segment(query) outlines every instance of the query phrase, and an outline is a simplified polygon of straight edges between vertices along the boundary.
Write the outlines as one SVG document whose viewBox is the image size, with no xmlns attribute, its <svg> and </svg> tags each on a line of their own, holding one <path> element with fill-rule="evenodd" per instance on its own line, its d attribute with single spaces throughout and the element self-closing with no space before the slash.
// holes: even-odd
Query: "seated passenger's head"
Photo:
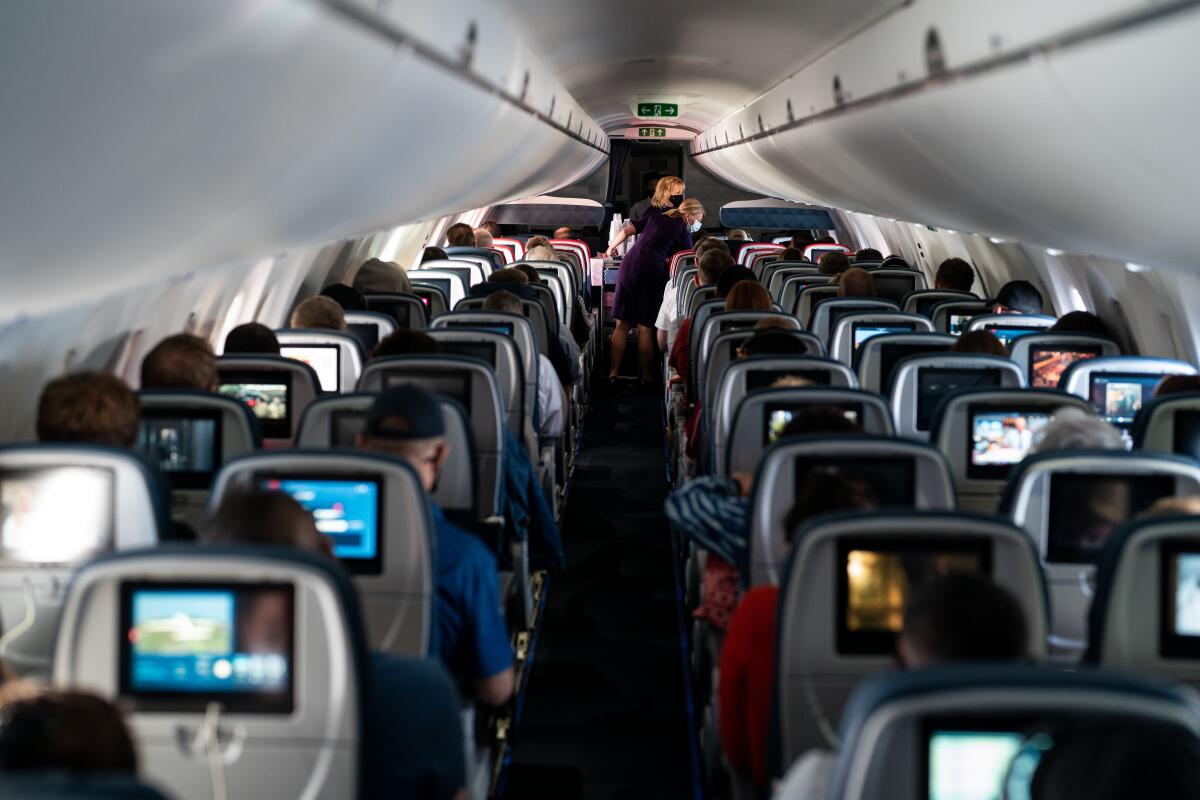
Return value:
<svg viewBox="0 0 1200 800">
<path fill-rule="evenodd" d="M 810 232 L 802 231 L 793 234 L 789 242 L 789 246 L 797 249 L 802 252 L 807 245 L 814 243 L 814 238 Z"/>
<path fill-rule="evenodd" d="M 199 541 L 204 544 L 215 545 L 249 544 L 290 547 L 332 557 L 331 543 L 317 529 L 311 514 L 290 495 L 281 491 L 271 491 L 250 485 L 233 487 L 224 494 L 219 505 L 199 534 Z"/>
<path fill-rule="evenodd" d="M 515 294 L 506 290 L 501 290 L 492 293 L 487 296 L 482 307 L 484 311 L 510 313 L 520 315 L 524 315 L 524 307 L 522 299 Z"/>
<path fill-rule="evenodd" d="M 535 267 L 529 264 L 522 263 L 516 264 L 512 267 L 519 270 L 526 276 L 528 284 L 537 284 L 543 282 L 542 278 Z"/>
<path fill-rule="evenodd" d="M 1157 397 L 1174 394 L 1200 392 L 1200 376 L 1178 375 L 1170 375 L 1163 378 L 1155 388 L 1154 396 Z"/>
<path fill-rule="evenodd" d="M 711 249 L 715 249 L 725 252 L 726 256 L 730 253 L 728 246 L 722 241 L 713 237 L 706 237 L 694 244 L 693 252 L 697 259 L 697 263 L 704 253 Z"/>
<path fill-rule="evenodd" d="M 367 304 L 362 292 L 352 287 L 339 283 L 334 283 L 323 288 L 320 294 L 333 300 L 345 311 L 367 311 Z"/>
<path fill-rule="evenodd" d="M 864 269 L 857 267 L 853 267 L 840 274 L 837 280 L 838 289 L 837 296 L 842 297 L 876 297 L 874 280 L 870 273 Z"/>
<path fill-rule="evenodd" d="M 838 275 L 850 269 L 850 263 L 846 254 L 840 251 L 828 251 L 820 256 L 818 262 L 818 269 L 821 274 L 834 275 Z"/>
<path fill-rule="evenodd" d="M 92 694 L 72 689 L 38 689 L 28 682 L 19 681 L 0 689 L 0 773 L 65 773 L 77 775 L 119 775 L 136 776 L 138 768 L 137 750 L 120 711 L 111 703 Z"/>
<path fill-rule="evenodd" d="M 72 374 L 57 378 L 46 384 L 39 399 L 36 428 L 39 441 L 45 443 L 64 443 L 97 444 L 132 449 L 137 439 L 141 409 L 137 395 L 119 378 L 107 372 L 92 371 Z"/>
<path fill-rule="evenodd" d="M 1112 339 L 1112 334 L 1107 324 L 1096 315 L 1086 311 L 1072 311 L 1059 318 L 1057 322 L 1045 332 L 1050 333 L 1073 333 L 1089 335 Z"/>
<path fill-rule="evenodd" d="M 1010 593 L 981 575 L 963 572 L 944 575 L 930 579 L 914 591 L 905 610 L 903 628 L 897 640 L 897 654 L 901 664 L 910 669 L 957 662 L 999 662 L 1024 660 L 1029 656 L 1028 625 L 1020 604 Z"/>
<path fill-rule="evenodd" d="M 488 231 L 493 237 L 499 237 L 503 236 L 501 225 L 495 221 L 489 220 L 482 223 L 481 228 Z"/>
<path fill-rule="evenodd" d="M 697 260 L 697 280 L 700 285 L 714 285 L 718 283 L 721 276 L 725 271 L 734 266 L 734 261 L 727 248 L 721 243 L 716 247 L 706 248 Z"/>
<path fill-rule="evenodd" d="M 354 276 L 352 282 L 352 287 L 363 294 L 383 294 L 406 293 L 411 292 L 411 282 L 405 270 L 394 262 L 386 261 L 376 258 L 371 258 L 362 264 Z"/>
<path fill-rule="evenodd" d="M 365 430 L 358 438 L 358 447 L 363 450 L 387 454 L 407 461 L 417 473 L 426 491 L 432 491 L 449 451 L 444 435 L 444 424 L 440 403 L 434 395 L 417 386 L 407 385 L 386 390 L 378 395 L 368 413 Z"/>
<path fill-rule="evenodd" d="M 1008 349 L 991 331 L 983 330 L 964 332 L 951 347 L 949 352 L 960 353 L 978 353 L 1003 357 L 1009 357 Z"/>
<path fill-rule="evenodd" d="M 1047 423 L 1035 436 L 1029 454 L 1050 452 L 1060 450 L 1083 449 L 1123 450 L 1125 446 L 1120 430 L 1093 414 L 1074 407 L 1063 407 L 1054 411 L 1052 422 Z"/>
<path fill-rule="evenodd" d="M 893 254 L 889 254 L 881 263 L 881 268 L 894 269 L 903 269 L 909 267 L 908 262 L 901 256 Z"/>
<path fill-rule="evenodd" d="M 944 260 L 939 266 L 935 275 L 934 288 L 937 289 L 969 292 L 974 284 L 974 271 L 972 267 L 966 260 L 957 257 Z"/>
<path fill-rule="evenodd" d="M 727 297 L 737 283 L 744 281 L 756 281 L 753 271 L 743 266 L 728 266 L 721 272 L 716 283 L 716 297 L 723 299 Z"/>
<path fill-rule="evenodd" d="M 342 331 L 346 329 L 345 313 L 342 307 L 336 302 L 328 297 L 322 296 L 310 297 L 298 305 L 292 313 L 290 324 L 292 328 L 317 329 L 325 329 L 337 331 Z"/>
<path fill-rule="evenodd" d="M 188 334 L 176 334 L 163 339 L 144 357 L 141 366 L 140 384 L 142 389 L 189 389 L 213 392 L 217 391 L 219 384 L 216 357 L 208 342 L 196 336 Z"/>
<path fill-rule="evenodd" d="M 491 233 L 484 228 L 474 229 L 474 246 L 485 249 L 493 247 L 494 242 L 493 237 Z"/>
<path fill-rule="evenodd" d="M 785 262 L 798 262 L 803 260 L 803 251 L 794 247 L 786 247 L 779 255 L 778 261 Z"/>
<path fill-rule="evenodd" d="M 791 420 L 783 430 L 781 436 L 785 438 L 807 435 L 820 434 L 863 433 L 862 425 L 848 418 L 844 410 L 833 406 L 811 406 L 801 408 L 795 411 Z"/>
<path fill-rule="evenodd" d="M 528 277 L 519 269 L 508 267 L 493 272 L 488 278 L 488 283 L 512 283 L 524 285 L 528 283 Z"/>
<path fill-rule="evenodd" d="M 1126 800 L 1130 798 L 1200 798 L 1200 741 L 1193 735 L 1173 725 L 1123 721 L 1118 724 L 1092 724 L 1052 736 L 1053 746 L 1044 752 L 1038 760 L 1024 797 L 1028 800 Z M 1011 795 L 1011 800 L 1023 795 Z"/>
<path fill-rule="evenodd" d="M 780 330 L 767 329 L 753 335 L 739 346 L 737 352 L 739 358 L 746 358 L 756 356 L 778 356 L 805 355 L 809 352 L 807 345 L 803 339 L 791 333 Z M 796 330 L 793 326 L 788 330 Z"/>
<path fill-rule="evenodd" d="M 572 228 L 565 226 L 555 229 L 553 236 L 554 239 L 572 239 Z"/>
<path fill-rule="evenodd" d="M 450 226 L 446 233 L 446 238 L 449 246 L 456 247 L 475 247 L 475 237 L 474 228 L 466 223 L 457 223 Z"/>
<path fill-rule="evenodd" d="M 748 237 L 745 231 L 740 229 L 730 230 L 727 236 L 728 240 L 733 241 L 746 241 Z"/>
<path fill-rule="evenodd" d="M 1032 314 L 1041 314 L 1043 307 L 1043 299 L 1040 293 L 1030 282 L 1023 280 L 1016 280 L 1006 284 L 1001 288 L 994 301 L 994 312 L 1000 314 L 1009 313 Z"/>
<path fill-rule="evenodd" d="M 874 248 L 864 248 L 859 250 L 855 254 L 855 261 L 866 261 L 871 262 L 882 261 L 883 256 L 881 252 Z"/>
<path fill-rule="evenodd" d="M 531 249 L 541 246 L 551 247 L 549 237 L 538 235 L 530 237 L 525 244 L 527 254 L 530 249 Z"/>
<path fill-rule="evenodd" d="M 548 244 L 541 244 L 527 249 L 525 259 L 529 261 L 557 261 L 561 258 L 558 253 L 553 247 Z"/>
<path fill-rule="evenodd" d="M 728 311 L 770 311 L 774 309 L 774 305 L 768 292 L 761 284 L 756 281 L 745 280 L 737 283 L 730 290 L 726 298 L 724 309 Z"/>
<path fill-rule="evenodd" d="M 408 329 L 398 329 L 379 341 L 368 356 L 370 360 L 395 356 L 436 354 L 441 352 L 440 346 L 437 340 L 424 331 Z"/>
<path fill-rule="evenodd" d="M 224 343 L 223 354 L 229 355 L 236 354 L 261 354 L 280 355 L 280 346 L 274 331 L 265 325 L 255 322 L 250 322 L 234 327 L 227 335 Z"/>
<path fill-rule="evenodd" d="M 785 539 L 790 545 L 793 541 L 795 534 L 809 519 L 823 514 L 853 510 L 866 511 L 875 509 L 878 505 L 877 495 L 867 483 L 857 478 L 851 477 L 836 469 L 813 469 L 808 472 L 802 485 L 798 488 L 794 504 L 785 518 Z"/>
<path fill-rule="evenodd" d="M 449 256 L 443 248 L 436 246 L 428 246 L 424 248 L 421 259 L 422 264 L 432 261 L 440 261 L 449 259 Z"/>
</svg>

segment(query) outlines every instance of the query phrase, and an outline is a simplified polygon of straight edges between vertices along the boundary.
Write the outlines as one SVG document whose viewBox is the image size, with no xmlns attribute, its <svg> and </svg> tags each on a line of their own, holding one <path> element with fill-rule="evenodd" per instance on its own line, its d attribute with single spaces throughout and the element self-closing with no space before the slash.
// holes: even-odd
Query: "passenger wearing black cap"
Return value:
<svg viewBox="0 0 1200 800">
<path fill-rule="evenodd" d="M 993 312 L 999 314 L 1041 314 L 1043 307 L 1043 299 L 1041 294 L 1030 282 L 1022 280 L 1008 282 L 1001 288 L 994 301 Z"/>
<path fill-rule="evenodd" d="M 440 656 L 452 673 L 472 686 L 479 700 L 496 707 L 506 702 L 513 692 L 513 657 L 506 625 L 500 611 L 496 560 L 478 538 L 450 523 L 438 504 L 429 500 L 437 537 L 436 546 L 437 621 Z M 410 385 L 387 390 L 379 394 L 368 413 L 364 433 L 358 437 L 359 449 L 398 457 L 413 466 L 427 492 L 432 491 L 449 451 L 440 404 L 434 395 L 419 387 Z"/>
</svg>

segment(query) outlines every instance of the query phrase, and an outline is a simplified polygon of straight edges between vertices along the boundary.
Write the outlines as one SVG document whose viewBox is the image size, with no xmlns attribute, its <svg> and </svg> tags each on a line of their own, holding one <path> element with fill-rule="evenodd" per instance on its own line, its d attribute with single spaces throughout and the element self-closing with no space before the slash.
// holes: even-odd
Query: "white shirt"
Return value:
<svg viewBox="0 0 1200 800">
<path fill-rule="evenodd" d="M 666 331 L 668 335 L 667 353 L 671 351 L 680 323 L 677 306 L 677 290 L 672 281 L 667 283 L 663 297 L 663 301 L 656 319 L 655 327 L 660 330 Z"/>
<path fill-rule="evenodd" d="M 564 405 L 561 387 L 556 373 L 550 361 L 546 356 L 538 354 L 537 394 L 540 413 L 540 422 L 539 431 L 542 436 L 552 438 L 562 436 L 564 431 Z"/>
<path fill-rule="evenodd" d="M 821 749 L 815 749 L 806 752 L 792 765 L 781 781 L 778 782 L 772 795 L 773 800 L 806 800 L 828 797 L 833 779 L 833 775 L 837 762 L 837 755 L 832 751 Z"/>
</svg>

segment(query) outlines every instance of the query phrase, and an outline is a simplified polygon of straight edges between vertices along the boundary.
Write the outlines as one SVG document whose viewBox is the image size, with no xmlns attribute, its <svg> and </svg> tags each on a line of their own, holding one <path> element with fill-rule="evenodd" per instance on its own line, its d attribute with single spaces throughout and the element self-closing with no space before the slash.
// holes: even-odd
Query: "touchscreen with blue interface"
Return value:
<svg viewBox="0 0 1200 800">
<path fill-rule="evenodd" d="M 286 492 L 311 513 L 318 531 L 330 541 L 335 556 L 354 574 L 379 574 L 382 568 L 380 526 L 380 479 L 376 477 L 364 477 L 329 479 L 314 477 L 266 476 L 260 479 L 264 489 Z"/>
</svg>

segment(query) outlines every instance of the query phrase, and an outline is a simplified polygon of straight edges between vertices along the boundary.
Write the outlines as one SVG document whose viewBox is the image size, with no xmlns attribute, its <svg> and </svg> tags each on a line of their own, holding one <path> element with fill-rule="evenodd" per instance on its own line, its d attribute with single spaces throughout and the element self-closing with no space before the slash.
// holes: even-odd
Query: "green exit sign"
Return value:
<svg viewBox="0 0 1200 800">
<path fill-rule="evenodd" d="M 637 115 L 640 117 L 678 117 L 678 105 L 673 103 L 639 103 L 637 107 Z"/>
<path fill-rule="evenodd" d="M 664 138 L 667 136 L 667 132 L 666 128 L 656 127 L 640 127 L 638 136 L 641 138 Z"/>
</svg>

